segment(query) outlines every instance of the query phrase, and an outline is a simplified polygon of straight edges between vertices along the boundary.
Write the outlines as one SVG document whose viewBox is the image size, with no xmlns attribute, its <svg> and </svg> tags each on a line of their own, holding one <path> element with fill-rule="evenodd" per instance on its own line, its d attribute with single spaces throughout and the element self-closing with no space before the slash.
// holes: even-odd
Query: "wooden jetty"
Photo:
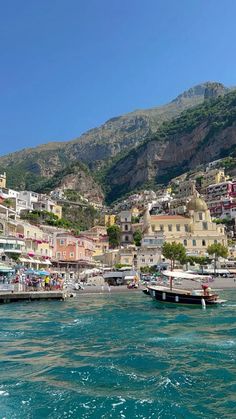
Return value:
<svg viewBox="0 0 236 419">
<path fill-rule="evenodd" d="M 74 293 L 70 293 L 63 291 L 27 291 L 23 292 L 23 291 L 18 292 L 12 291 L 1 291 L 0 294 L 0 304 L 3 303 L 17 302 L 24 301 L 55 300 L 60 300 L 62 301 L 68 298 L 74 297 L 75 295 Z"/>
</svg>

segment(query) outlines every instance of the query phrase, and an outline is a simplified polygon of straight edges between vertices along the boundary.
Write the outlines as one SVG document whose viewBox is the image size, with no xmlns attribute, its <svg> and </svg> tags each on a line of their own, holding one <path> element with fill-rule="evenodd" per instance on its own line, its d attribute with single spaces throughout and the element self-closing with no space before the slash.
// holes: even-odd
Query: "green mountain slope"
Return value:
<svg viewBox="0 0 236 419">
<path fill-rule="evenodd" d="M 231 154 L 236 148 L 236 91 L 232 92 L 214 99 L 209 99 L 194 108 L 183 112 L 180 117 L 170 122 L 164 122 L 153 137 L 147 140 L 141 145 L 132 150 L 108 168 L 103 175 L 103 180 L 106 190 L 107 201 L 111 202 L 126 193 L 140 187 L 144 187 L 147 183 L 156 184 L 166 183 L 172 178 L 193 168 L 200 164 L 208 162 Z"/>
<path fill-rule="evenodd" d="M 108 121 L 100 127 L 91 130 L 87 132 L 80 137 L 70 142 L 52 143 L 46 144 L 33 148 L 26 149 L 0 157 L 0 171 L 6 171 L 8 176 L 8 183 L 9 187 L 25 189 L 38 189 L 46 180 L 51 178 L 72 163 L 77 162 L 82 162 L 88 166 L 93 172 L 103 168 L 115 158 L 138 146 L 144 141 L 153 135 L 163 122 L 168 121 L 179 116 L 183 110 L 191 108 L 203 102 L 205 93 L 208 89 L 211 93 L 214 89 L 214 95 L 223 94 L 229 90 L 219 83 L 204 83 L 190 89 L 177 97 L 174 101 L 166 105 L 146 110 L 139 110 L 119 117 L 113 118 Z"/>
</svg>

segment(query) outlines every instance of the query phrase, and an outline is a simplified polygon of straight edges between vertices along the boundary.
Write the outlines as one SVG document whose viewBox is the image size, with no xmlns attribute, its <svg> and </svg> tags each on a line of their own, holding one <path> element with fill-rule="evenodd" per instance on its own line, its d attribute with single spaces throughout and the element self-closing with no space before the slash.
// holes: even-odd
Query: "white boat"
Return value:
<svg viewBox="0 0 236 419">
<path fill-rule="evenodd" d="M 150 295 L 154 299 L 161 302 L 166 303 L 200 305 L 204 307 L 207 305 L 214 305 L 221 304 L 227 300 L 220 300 L 218 294 L 211 290 L 208 285 L 202 285 L 202 290 L 188 290 L 177 288 L 173 288 L 173 282 L 175 278 L 179 280 L 184 279 L 201 282 L 204 277 L 208 281 L 208 276 L 197 275 L 185 272 L 175 271 L 164 271 L 163 275 L 169 278 L 170 286 L 148 285 L 146 290 L 144 290 L 144 293 Z"/>
</svg>

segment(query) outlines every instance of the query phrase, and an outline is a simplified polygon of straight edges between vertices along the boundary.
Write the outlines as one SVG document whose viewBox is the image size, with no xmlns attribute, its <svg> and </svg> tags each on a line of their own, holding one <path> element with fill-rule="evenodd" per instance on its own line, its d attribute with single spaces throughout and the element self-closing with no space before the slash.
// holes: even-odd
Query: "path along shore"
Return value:
<svg viewBox="0 0 236 419">
<path fill-rule="evenodd" d="M 145 286 L 143 285 L 136 289 L 128 289 L 126 285 L 114 286 L 108 287 L 106 283 L 104 286 L 99 285 L 85 286 L 83 290 L 78 291 L 79 294 L 100 294 L 125 293 L 136 293 L 145 288 Z M 210 289 L 225 290 L 236 290 L 236 278 L 217 278 L 212 282 L 208 282 Z M 201 283 L 195 281 L 185 280 L 181 280 L 181 284 L 173 284 L 175 288 L 181 288 L 190 290 L 195 289 L 201 289 Z"/>
</svg>

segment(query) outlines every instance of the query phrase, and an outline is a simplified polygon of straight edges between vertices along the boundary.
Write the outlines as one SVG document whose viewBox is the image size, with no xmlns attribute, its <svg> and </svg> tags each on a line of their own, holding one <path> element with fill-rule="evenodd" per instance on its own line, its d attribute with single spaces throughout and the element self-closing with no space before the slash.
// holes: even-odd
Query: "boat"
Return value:
<svg viewBox="0 0 236 419">
<path fill-rule="evenodd" d="M 170 286 L 154 285 L 149 285 L 143 291 L 146 295 L 150 295 L 154 299 L 160 302 L 165 303 L 180 304 L 195 305 L 199 305 L 203 307 L 217 305 L 225 302 L 226 300 L 220 299 L 218 294 L 217 294 L 210 288 L 208 284 L 203 284 L 201 289 L 193 290 L 189 290 L 178 288 L 173 288 L 173 283 L 174 279 L 186 279 L 194 281 L 201 282 L 204 276 L 200 275 L 197 275 L 189 273 L 176 271 L 165 271 L 162 275 L 169 277 L 170 282 Z M 205 277 L 206 281 L 209 277 Z"/>
</svg>

